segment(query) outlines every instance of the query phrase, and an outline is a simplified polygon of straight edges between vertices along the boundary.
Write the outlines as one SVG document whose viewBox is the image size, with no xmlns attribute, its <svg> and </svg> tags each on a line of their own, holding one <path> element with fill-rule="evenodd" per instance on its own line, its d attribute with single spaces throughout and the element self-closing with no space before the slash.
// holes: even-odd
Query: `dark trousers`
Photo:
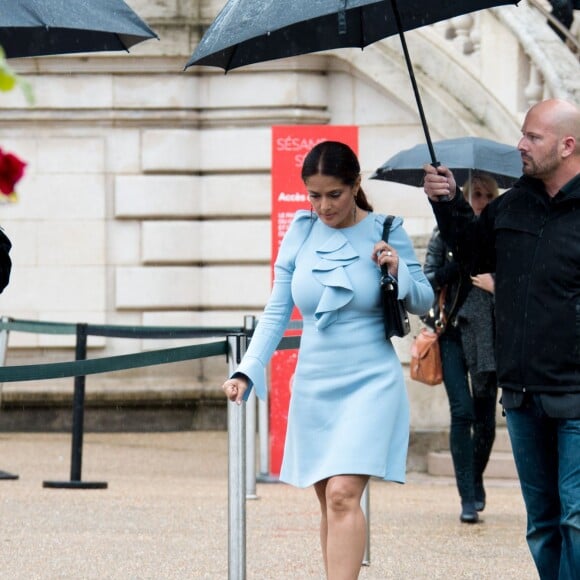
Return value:
<svg viewBox="0 0 580 580">
<path fill-rule="evenodd" d="M 580 580 L 580 419 L 563 419 L 549 417 L 544 410 L 539 395 L 528 396 L 522 408 L 506 409 L 507 424 L 514 456 L 527 513 L 527 542 L 542 580 Z"/>
<path fill-rule="evenodd" d="M 468 370 L 462 346 L 460 333 L 457 328 L 449 326 L 440 338 L 440 344 L 444 383 L 448 398 L 451 418 L 450 435 L 450 447 L 455 473 L 457 488 L 463 504 L 477 500 L 483 500 L 483 473 L 488 462 L 495 437 L 497 386 L 495 373 L 489 373 L 490 384 L 486 391 L 494 394 L 486 397 L 473 397 L 471 391 L 468 378 Z"/>
</svg>

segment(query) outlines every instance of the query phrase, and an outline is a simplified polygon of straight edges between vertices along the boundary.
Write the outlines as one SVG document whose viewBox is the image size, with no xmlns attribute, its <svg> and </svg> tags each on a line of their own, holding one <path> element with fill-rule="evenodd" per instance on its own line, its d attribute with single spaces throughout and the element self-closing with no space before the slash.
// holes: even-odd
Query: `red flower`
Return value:
<svg viewBox="0 0 580 580">
<path fill-rule="evenodd" d="M 23 177 L 25 165 L 27 164 L 11 153 L 4 153 L 0 148 L 0 193 L 7 196 L 11 196 L 14 192 L 16 183 Z"/>
</svg>

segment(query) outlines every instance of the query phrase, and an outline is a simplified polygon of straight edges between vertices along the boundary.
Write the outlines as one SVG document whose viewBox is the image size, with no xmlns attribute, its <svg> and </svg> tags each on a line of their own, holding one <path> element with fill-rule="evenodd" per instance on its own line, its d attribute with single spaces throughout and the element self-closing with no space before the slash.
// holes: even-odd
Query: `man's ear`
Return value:
<svg viewBox="0 0 580 580">
<path fill-rule="evenodd" d="M 562 158 L 566 158 L 575 153 L 576 149 L 576 140 L 574 136 L 568 135 L 563 138 L 562 141 L 563 148 L 561 154 Z"/>
</svg>

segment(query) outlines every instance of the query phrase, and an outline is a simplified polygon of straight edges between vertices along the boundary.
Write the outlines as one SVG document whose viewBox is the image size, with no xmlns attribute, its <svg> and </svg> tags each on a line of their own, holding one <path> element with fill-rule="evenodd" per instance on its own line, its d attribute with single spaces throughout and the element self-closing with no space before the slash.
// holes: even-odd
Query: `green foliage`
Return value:
<svg viewBox="0 0 580 580">
<path fill-rule="evenodd" d="M 21 89 L 29 105 L 34 104 L 34 97 L 31 85 L 21 77 L 16 74 L 8 64 L 2 47 L 0 47 L 0 91 L 7 92 L 13 90 L 17 85 Z"/>
</svg>

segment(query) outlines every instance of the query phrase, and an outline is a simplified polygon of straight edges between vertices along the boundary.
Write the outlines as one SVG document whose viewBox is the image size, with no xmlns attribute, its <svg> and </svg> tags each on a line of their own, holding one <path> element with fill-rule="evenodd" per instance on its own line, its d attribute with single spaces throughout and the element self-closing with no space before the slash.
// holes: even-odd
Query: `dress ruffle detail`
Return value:
<svg viewBox="0 0 580 580">
<path fill-rule="evenodd" d="M 320 259 L 313 269 L 313 275 L 324 287 L 322 294 L 314 315 L 317 329 L 324 329 L 337 320 L 338 316 L 338 310 L 346 305 L 352 300 L 354 293 L 352 284 L 345 269 L 348 265 L 358 260 L 359 256 L 344 234 L 336 231 L 316 252 Z"/>
</svg>

